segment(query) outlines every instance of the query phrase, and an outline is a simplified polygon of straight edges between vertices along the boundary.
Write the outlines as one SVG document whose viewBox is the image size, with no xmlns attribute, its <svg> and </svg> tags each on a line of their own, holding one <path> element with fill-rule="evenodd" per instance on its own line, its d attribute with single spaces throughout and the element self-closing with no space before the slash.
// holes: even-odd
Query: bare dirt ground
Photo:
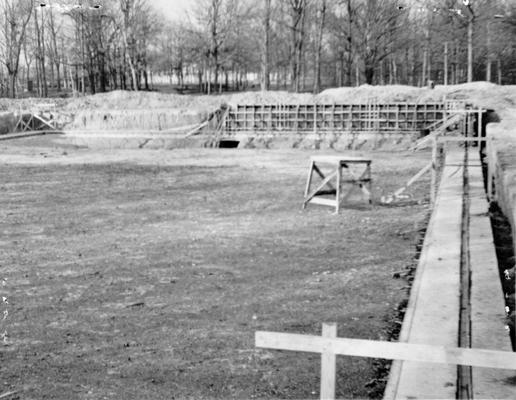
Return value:
<svg viewBox="0 0 516 400">
<path fill-rule="evenodd" d="M 405 283 L 392 275 L 413 263 L 415 239 L 427 212 L 426 202 L 370 207 L 357 201 L 335 216 L 330 209 L 318 206 L 300 209 L 310 153 L 301 151 L 239 150 L 220 149 L 95 151 L 67 146 L 48 137 L 2 142 L 0 146 L 0 221 L 0 289 L 7 300 L 8 317 L 1 323 L 0 330 L 8 335 L 0 349 L 0 395 L 14 391 L 8 399 L 105 399 L 318 398 L 319 356 L 307 354 L 260 350 L 254 348 L 254 332 L 260 330 L 320 334 L 321 322 L 337 321 L 340 336 L 383 340 L 397 304 L 406 296 Z M 372 153 L 375 198 L 395 190 L 428 161 L 429 153 Z M 371 359 L 339 358 L 337 396 L 348 398 L 369 397 L 367 383 L 376 377 Z M 429 196 L 425 180 L 412 191 L 421 199 Z"/>
</svg>

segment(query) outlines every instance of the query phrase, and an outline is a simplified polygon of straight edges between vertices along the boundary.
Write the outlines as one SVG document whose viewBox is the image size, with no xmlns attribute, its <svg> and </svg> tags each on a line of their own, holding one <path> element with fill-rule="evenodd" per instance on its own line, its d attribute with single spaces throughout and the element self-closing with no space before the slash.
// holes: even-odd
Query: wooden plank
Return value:
<svg viewBox="0 0 516 400">
<path fill-rule="evenodd" d="M 430 162 L 411 178 L 410 179 L 403 187 L 394 192 L 394 196 L 398 196 L 402 193 L 409 187 L 413 184 L 432 168 L 432 162 Z"/>
<path fill-rule="evenodd" d="M 304 197 L 306 198 L 309 192 L 309 191 L 313 177 L 314 168 L 315 164 L 312 160 L 310 163 L 310 167 L 308 176 L 305 188 Z M 305 204 L 305 202 L 303 205 L 304 208 Z"/>
<path fill-rule="evenodd" d="M 322 205 L 334 207 L 336 207 L 337 203 L 336 199 L 328 199 L 316 196 L 316 197 L 311 198 L 308 202 L 308 203 Z"/>
<path fill-rule="evenodd" d="M 371 159 L 361 157 L 341 156 L 325 155 L 318 156 L 311 156 L 311 160 L 320 163 L 326 163 L 330 164 L 337 165 L 345 163 L 371 163 Z"/>
<path fill-rule="evenodd" d="M 336 203 L 335 208 L 335 212 L 339 214 L 340 202 L 341 195 L 342 177 L 342 169 L 339 164 L 337 168 L 337 174 L 336 193 L 336 197 L 335 201 Z"/>
<path fill-rule="evenodd" d="M 439 137 L 438 136 L 437 141 L 441 143 L 450 142 L 481 142 L 488 141 L 488 139 L 487 138 L 483 138 L 467 137 L 459 136 L 457 137 Z"/>
<path fill-rule="evenodd" d="M 321 360 L 320 399 L 333 400 L 335 397 L 336 365 L 336 355 L 332 352 L 323 351 L 321 354 Z M 322 329 L 322 337 L 332 339 L 337 338 L 337 324 L 335 323 L 327 324 L 329 323 L 324 323 Z"/>
<path fill-rule="evenodd" d="M 50 134 L 54 134 L 61 135 L 64 133 L 59 131 L 52 130 L 50 131 L 25 131 L 23 132 L 10 134 L 0 135 L 0 141 L 19 139 L 37 136 L 40 136 Z"/>
<path fill-rule="evenodd" d="M 316 353 L 329 353 L 340 355 L 410 361 L 414 362 L 444 364 L 449 365 L 461 365 L 477 367 L 516 370 L 516 353 L 484 349 L 457 348 L 432 345 L 344 338 L 335 338 L 307 335 L 275 332 L 257 331 L 255 335 L 255 346 L 261 348 Z"/>
<path fill-rule="evenodd" d="M 430 196 L 431 204 L 433 205 L 435 203 L 437 180 L 438 156 L 438 144 L 436 139 L 434 137 L 434 140 L 432 140 L 432 152 L 431 171 L 431 175 Z"/>
</svg>

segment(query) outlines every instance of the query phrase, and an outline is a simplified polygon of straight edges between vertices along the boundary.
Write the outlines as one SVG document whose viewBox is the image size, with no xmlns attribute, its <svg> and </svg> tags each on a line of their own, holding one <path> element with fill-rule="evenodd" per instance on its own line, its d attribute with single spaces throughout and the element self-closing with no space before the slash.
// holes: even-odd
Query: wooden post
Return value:
<svg viewBox="0 0 516 400">
<path fill-rule="evenodd" d="M 297 135 L 299 132 L 299 110 L 300 106 L 299 103 L 296 107 L 295 121 L 295 125 L 296 129 L 295 128 Z"/>
<path fill-rule="evenodd" d="M 437 139 L 435 136 L 432 140 L 432 157 L 431 180 L 431 187 L 430 192 L 431 190 L 430 196 L 431 204 L 433 207 L 435 200 L 436 195 L 437 175 L 437 164 L 438 162 L 437 157 L 438 159 L 437 152 Z"/>
<path fill-rule="evenodd" d="M 495 174 L 494 167 L 494 153 L 493 138 L 494 137 L 490 136 L 486 143 L 486 153 L 488 169 L 487 174 L 487 193 L 488 201 L 491 202 L 493 201 L 493 186 L 494 172 Z"/>
<path fill-rule="evenodd" d="M 349 132 L 350 136 L 352 134 L 353 126 L 352 122 L 353 120 L 353 104 L 350 104 L 349 107 L 348 121 L 347 121 L 349 128 Z"/>
<path fill-rule="evenodd" d="M 306 184 L 305 188 L 304 197 L 306 198 L 308 195 L 310 188 L 312 180 L 315 163 L 316 162 L 312 161 L 310 163 L 310 168 L 309 173 Z M 303 205 L 303 209 L 307 208 L 306 207 L 306 202 L 304 202 Z"/>
<path fill-rule="evenodd" d="M 482 109 L 480 108 L 478 112 L 477 130 L 478 134 L 478 145 L 479 149 L 480 149 L 482 141 L 481 142 L 482 136 L 482 117 L 483 117 L 482 113 Z"/>
<path fill-rule="evenodd" d="M 334 101 L 332 105 L 331 118 L 331 129 L 332 135 L 335 135 L 336 128 L 335 117 L 335 103 Z"/>
<path fill-rule="evenodd" d="M 336 354 L 332 351 L 323 351 L 321 354 L 321 387 L 320 396 L 321 400 L 331 400 L 335 399 L 336 362 Z M 337 323 L 323 323 L 322 330 L 322 337 L 327 338 L 337 338 Z"/>
<path fill-rule="evenodd" d="M 314 116 L 313 121 L 314 125 L 313 130 L 314 134 L 317 135 L 317 103 L 314 102 L 314 110 L 313 108 Z"/>
<path fill-rule="evenodd" d="M 400 105 L 398 104 L 396 104 L 396 131 L 399 131 L 400 129 Z"/>
</svg>

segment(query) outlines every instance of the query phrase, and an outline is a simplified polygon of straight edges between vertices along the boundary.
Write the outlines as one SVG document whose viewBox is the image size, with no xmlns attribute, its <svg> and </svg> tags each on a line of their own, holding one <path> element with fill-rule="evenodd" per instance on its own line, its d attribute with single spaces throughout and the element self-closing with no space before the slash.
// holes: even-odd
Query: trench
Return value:
<svg viewBox="0 0 516 400">
<path fill-rule="evenodd" d="M 469 180 L 468 167 L 463 167 L 463 192 L 461 237 L 460 276 L 460 305 L 459 326 L 458 347 L 471 348 L 471 279 L 470 256 L 469 248 L 470 246 L 470 239 L 469 235 L 470 225 L 469 213 L 470 209 L 470 201 Z M 472 399 L 472 369 L 468 366 L 457 366 L 457 399 Z M 466 150 L 464 156 L 464 165 L 468 166 L 468 146 L 466 142 Z"/>
<path fill-rule="evenodd" d="M 514 302 L 514 292 L 515 288 L 514 279 L 514 274 L 515 258 L 514 253 L 512 229 L 509 221 L 502 211 L 497 203 L 492 203 L 490 209 L 491 226 L 492 226 L 501 284 L 505 299 L 507 320 L 507 325 L 509 330 L 509 334 L 513 351 L 516 351 L 516 332 L 513 322 L 515 309 Z M 512 318 L 508 317 L 512 314 Z"/>
<path fill-rule="evenodd" d="M 509 220 L 504 214 L 499 204 L 495 201 L 490 203 L 489 213 L 498 266 L 501 287 L 505 298 L 505 310 L 507 327 L 510 340 L 513 351 L 516 351 L 516 330 L 514 325 L 515 301 L 515 256 L 514 243 L 511 224 Z M 488 189 L 488 165 L 487 154 L 481 158 L 482 162 L 482 169 L 484 181 L 484 187 L 487 194 Z M 485 124 L 491 122 L 501 122 L 498 115 L 494 110 L 489 110 L 485 119 Z M 481 150 L 481 154 L 486 154 L 484 146 Z M 485 125 L 481 128 L 485 137 Z"/>
</svg>

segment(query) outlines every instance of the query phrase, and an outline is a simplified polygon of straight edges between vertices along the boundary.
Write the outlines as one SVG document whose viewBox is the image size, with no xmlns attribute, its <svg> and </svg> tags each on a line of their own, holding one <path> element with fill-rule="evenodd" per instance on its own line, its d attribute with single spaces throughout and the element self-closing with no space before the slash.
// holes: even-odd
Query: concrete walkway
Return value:
<svg viewBox="0 0 516 400">
<path fill-rule="evenodd" d="M 504 304 L 493 241 L 477 148 L 471 148 L 467 167 L 464 161 L 464 149 L 448 150 L 433 213 L 427 231 L 399 341 L 404 342 L 452 347 L 459 347 L 459 337 L 471 343 L 471 347 L 511 351 L 509 336 L 504 327 Z M 468 392 L 472 398 L 516 398 L 516 372 L 475 368 L 471 370 L 472 384 L 468 380 L 459 387 L 459 370 L 456 365 L 445 365 L 395 361 L 392 365 L 388 384 L 384 395 L 384 399 L 456 399 L 459 393 Z M 464 289 L 464 279 L 461 287 L 461 271 L 469 270 L 469 291 Z M 469 323 L 461 324 L 461 295 L 464 291 L 467 298 L 462 301 L 463 315 L 470 315 Z M 464 167 L 469 180 L 469 186 L 465 188 Z M 460 330 L 464 325 L 469 326 L 467 333 Z M 469 314 L 464 314 L 464 308 L 468 308 Z M 468 254 L 464 254 L 463 243 L 466 249 Z"/>
</svg>

